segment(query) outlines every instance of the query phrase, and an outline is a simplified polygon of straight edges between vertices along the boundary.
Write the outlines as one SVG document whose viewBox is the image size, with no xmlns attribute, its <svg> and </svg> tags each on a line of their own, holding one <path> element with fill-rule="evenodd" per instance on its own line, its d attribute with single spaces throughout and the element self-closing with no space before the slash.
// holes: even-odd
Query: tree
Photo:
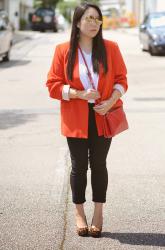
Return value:
<svg viewBox="0 0 165 250">
<path fill-rule="evenodd" d="M 35 9 L 37 7 L 56 7 L 57 3 L 61 0 L 34 0 L 34 5 Z"/>
<path fill-rule="evenodd" d="M 59 1 L 59 4 L 58 2 L 57 6 L 59 9 L 62 15 L 70 22 L 71 22 L 72 14 L 73 11 L 77 5 L 77 1 L 69 1 L 67 2 L 63 1 Z"/>
<path fill-rule="evenodd" d="M 90 0 L 92 1 L 89 0 L 90 3 L 100 4 L 98 3 L 101 1 L 97 0 Z M 85 1 L 83 0 L 80 1 L 81 3 Z M 87 2 L 88 2 L 88 1 L 87 0 Z"/>
<path fill-rule="evenodd" d="M 69 22 L 71 22 L 72 15 L 75 8 L 78 4 L 78 2 L 79 1 L 73 0 L 68 1 L 62 0 L 58 2 L 57 7 L 58 7 L 60 11 Z M 99 4 L 99 0 L 89 0 L 90 3 L 94 3 Z M 82 0 L 80 1 L 79 2 L 80 3 L 82 3 L 86 1 Z"/>
</svg>

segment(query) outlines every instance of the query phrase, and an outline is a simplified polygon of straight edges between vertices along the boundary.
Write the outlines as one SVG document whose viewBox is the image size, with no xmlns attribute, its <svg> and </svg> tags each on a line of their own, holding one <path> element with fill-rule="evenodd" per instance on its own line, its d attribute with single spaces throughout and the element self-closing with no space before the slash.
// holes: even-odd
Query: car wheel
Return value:
<svg viewBox="0 0 165 250">
<path fill-rule="evenodd" d="M 142 49 L 143 52 L 147 52 L 147 49 L 143 48 Z"/>
<path fill-rule="evenodd" d="M 157 55 L 157 51 L 154 47 L 150 46 L 149 48 L 149 52 L 151 56 L 153 56 Z"/>
<path fill-rule="evenodd" d="M 58 31 L 56 27 L 52 30 L 55 32 L 57 32 Z"/>
<path fill-rule="evenodd" d="M 10 49 L 3 58 L 2 61 L 5 62 L 6 62 L 10 60 Z"/>
<path fill-rule="evenodd" d="M 141 42 L 140 47 L 142 51 L 147 51 L 144 47 L 144 46 Z"/>
</svg>

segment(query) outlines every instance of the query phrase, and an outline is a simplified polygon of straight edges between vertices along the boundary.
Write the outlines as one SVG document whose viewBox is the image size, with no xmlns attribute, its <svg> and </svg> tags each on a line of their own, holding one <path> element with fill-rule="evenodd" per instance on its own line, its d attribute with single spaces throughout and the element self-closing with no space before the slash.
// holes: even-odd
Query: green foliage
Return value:
<svg viewBox="0 0 165 250">
<path fill-rule="evenodd" d="M 63 1 L 59 1 L 57 5 L 57 7 L 66 19 L 70 22 L 71 22 L 73 12 L 75 8 L 78 4 L 78 1 L 73 0 L 67 1 L 61 0 Z M 99 4 L 99 0 L 92 0 L 90 1 L 87 2 Z M 79 0 L 79 3 L 83 3 L 84 1 L 85 0 L 81 0 L 80 2 Z"/>
<path fill-rule="evenodd" d="M 21 18 L 20 19 L 20 30 L 25 30 L 27 25 L 27 21 L 25 19 Z"/>
<path fill-rule="evenodd" d="M 34 4 L 33 4 L 36 9 L 36 7 L 45 6 L 45 7 L 48 6 L 56 7 L 57 4 L 62 5 L 61 9 L 62 7 L 62 9 L 70 7 L 68 8 L 75 8 L 75 7 L 78 3 L 79 2 L 81 3 L 85 1 L 83 0 L 76 1 L 76 0 L 71 1 L 73 0 L 68 1 L 62 0 L 33 0 L 34 2 Z M 99 4 L 99 0 L 91 0 L 88 2 L 93 3 Z"/>
<path fill-rule="evenodd" d="M 92 3 L 99 4 L 99 0 L 92 0 L 90 1 L 90 0 L 86 2 L 88 2 Z M 86 1 L 83 0 L 79 1 L 82 3 Z"/>
<path fill-rule="evenodd" d="M 78 4 L 78 2 L 81 3 L 85 1 L 83 0 L 78 0 L 80 1 L 72 0 L 68 1 L 62 0 L 34 0 L 34 8 L 40 7 L 44 6 L 42 7 L 50 6 L 55 8 L 56 6 L 60 11 L 62 15 L 70 22 L 71 22 L 72 15 L 75 8 Z M 99 4 L 99 0 L 91 0 L 87 2 Z"/>
<path fill-rule="evenodd" d="M 41 7 L 55 7 L 59 1 L 60 0 L 34 0 L 34 5 L 33 3 L 34 7 L 34 8 Z"/>
<path fill-rule="evenodd" d="M 65 1 L 59 1 L 59 4 L 58 2 L 57 7 L 60 11 L 63 16 L 70 22 L 71 22 L 71 18 L 73 11 L 77 5 L 77 1 L 63 2 Z"/>
</svg>

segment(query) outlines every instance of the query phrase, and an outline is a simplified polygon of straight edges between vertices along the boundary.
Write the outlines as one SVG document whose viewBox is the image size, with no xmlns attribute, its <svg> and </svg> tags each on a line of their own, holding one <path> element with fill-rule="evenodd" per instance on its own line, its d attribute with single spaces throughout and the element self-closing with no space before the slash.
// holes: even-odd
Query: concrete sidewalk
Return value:
<svg viewBox="0 0 165 250">
<path fill-rule="evenodd" d="M 30 40 L 34 38 L 35 38 L 38 33 L 39 32 L 30 31 L 32 30 L 20 31 L 22 30 L 18 30 L 14 32 L 13 37 L 13 45 L 20 42 L 24 40 Z"/>
<path fill-rule="evenodd" d="M 124 33 L 129 35 L 138 36 L 139 31 L 139 27 L 135 27 L 131 28 L 119 28 L 113 31 Z"/>
</svg>

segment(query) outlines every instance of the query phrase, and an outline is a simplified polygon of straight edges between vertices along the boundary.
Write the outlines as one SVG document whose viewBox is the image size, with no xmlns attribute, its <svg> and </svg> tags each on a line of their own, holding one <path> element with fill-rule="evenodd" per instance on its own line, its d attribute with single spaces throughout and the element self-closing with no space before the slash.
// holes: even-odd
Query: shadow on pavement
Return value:
<svg viewBox="0 0 165 250">
<path fill-rule="evenodd" d="M 31 60 L 12 60 L 8 62 L 2 62 L 1 60 L 0 64 L 0 68 L 2 69 L 5 68 L 3 69 L 8 68 L 9 68 L 13 66 L 23 66 L 31 62 Z"/>
<path fill-rule="evenodd" d="M 165 57 L 165 53 L 161 53 L 163 54 L 152 55 L 155 57 Z"/>
<path fill-rule="evenodd" d="M 102 235 L 103 238 L 109 238 L 118 240 L 120 243 L 133 245 L 156 246 L 165 246 L 165 234 L 147 233 L 117 233 L 103 232 Z"/>
<path fill-rule="evenodd" d="M 35 120 L 37 116 L 36 114 L 27 114 L 17 113 L 20 111 L 15 112 L 13 111 L 6 111 L 8 112 L 0 113 L 0 130 L 2 130 L 18 126 Z"/>
<path fill-rule="evenodd" d="M 13 41 L 13 45 L 15 45 L 15 44 L 23 41 L 24 40 L 33 40 L 33 38 L 28 36 L 29 35 L 21 34 L 15 34 L 14 37 Z"/>
</svg>

